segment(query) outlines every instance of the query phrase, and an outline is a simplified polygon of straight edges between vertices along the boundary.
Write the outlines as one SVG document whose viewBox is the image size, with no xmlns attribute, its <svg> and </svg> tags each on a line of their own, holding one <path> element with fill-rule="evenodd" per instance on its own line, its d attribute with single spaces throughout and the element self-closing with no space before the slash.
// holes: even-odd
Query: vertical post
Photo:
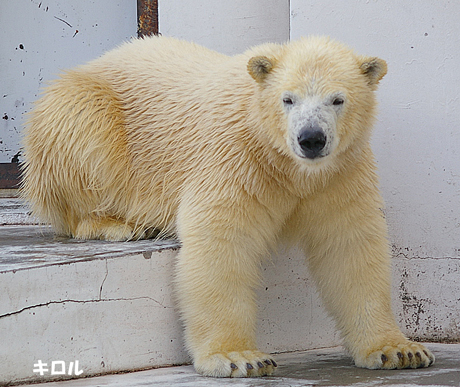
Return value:
<svg viewBox="0 0 460 387">
<path fill-rule="evenodd" d="M 158 0 L 137 0 L 137 13 L 138 27 L 137 31 L 138 37 L 148 36 L 153 34 L 157 36 L 159 32 L 158 19 Z"/>
</svg>

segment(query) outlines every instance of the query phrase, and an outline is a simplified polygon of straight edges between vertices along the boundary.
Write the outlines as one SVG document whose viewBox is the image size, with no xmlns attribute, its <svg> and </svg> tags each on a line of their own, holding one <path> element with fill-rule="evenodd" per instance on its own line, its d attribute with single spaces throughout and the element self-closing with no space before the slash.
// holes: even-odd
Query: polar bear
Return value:
<svg viewBox="0 0 460 387">
<path fill-rule="evenodd" d="M 271 375 L 278 365 L 271 355 L 258 351 L 255 340 L 257 302 L 255 296 L 261 261 L 278 241 L 286 239 L 304 250 L 309 269 L 356 365 L 372 369 L 386 369 L 427 367 L 435 361 L 432 353 L 422 345 L 407 340 L 396 325 L 390 306 L 390 257 L 375 164 L 369 141 L 376 108 L 375 89 L 387 70 L 386 62 L 378 58 L 358 55 L 344 45 L 324 37 L 309 37 L 282 45 L 264 43 L 232 58 L 185 41 L 162 37 L 150 37 L 129 42 L 95 60 L 63 74 L 46 91 L 33 110 L 26 129 L 23 193 L 37 216 L 53 225 L 58 233 L 81 239 L 125 240 L 174 235 L 181 241 L 176 277 L 176 290 L 184 326 L 186 344 L 198 373 L 218 377 L 242 377 Z"/>
</svg>

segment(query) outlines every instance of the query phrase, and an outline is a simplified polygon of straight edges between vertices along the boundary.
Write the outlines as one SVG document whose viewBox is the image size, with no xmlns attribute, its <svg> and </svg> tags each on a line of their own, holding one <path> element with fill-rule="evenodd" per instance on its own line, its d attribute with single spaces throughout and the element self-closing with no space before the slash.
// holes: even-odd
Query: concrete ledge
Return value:
<svg viewBox="0 0 460 387">
<path fill-rule="evenodd" d="M 146 240 L 131 242 L 84 241 L 55 236 L 51 228 L 44 226 L 18 225 L 16 226 L 5 226 L 0 228 L 0 244 L 2 248 L 0 264 L 0 273 L 25 269 L 37 268 L 59 264 L 69 264 L 86 261 L 100 260 L 107 258 L 116 258 L 140 254 L 144 254 L 147 260 L 155 252 L 160 252 L 166 249 L 178 249 L 180 245 L 176 240 L 164 240 L 158 241 Z"/>
</svg>

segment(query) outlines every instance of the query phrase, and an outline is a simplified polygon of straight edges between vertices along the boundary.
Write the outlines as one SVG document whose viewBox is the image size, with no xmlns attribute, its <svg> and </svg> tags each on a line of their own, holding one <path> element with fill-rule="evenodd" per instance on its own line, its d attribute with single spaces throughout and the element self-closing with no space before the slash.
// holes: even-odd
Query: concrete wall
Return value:
<svg viewBox="0 0 460 387">
<path fill-rule="evenodd" d="M 8 163 L 20 151 L 20 139 L 25 113 L 30 110 L 32 102 L 36 100 L 42 86 L 48 81 L 54 79 L 61 70 L 84 63 L 136 35 L 136 0 L 100 0 L 70 1 L 48 0 L 3 0 L 0 5 L 0 113 L 2 118 L 0 122 L 0 163 Z M 251 46 L 268 41 L 284 42 L 289 39 L 289 0 L 271 0 L 262 2 L 255 0 L 239 0 L 228 2 L 167 0 L 159 2 L 160 14 L 160 31 L 164 34 L 194 41 L 227 54 L 235 54 Z"/>
<path fill-rule="evenodd" d="M 212 49 L 231 55 L 239 53 L 252 46 L 266 42 L 285 42 L 289 40 L 289 0 L 242 0 L 226 1 L 200 0 L 185 2 L 181 0 L 159 1 L 159 28 L 162 35 L 172 36 L 196 42 Z"/>
<path fill-rule="evenodd" d="M 0 5 L 0 113 L 2 118 L 0 122 L 0 163 L 10 162 L 13 157 L 20 149 L 20 136 L 24 120 L 24 113 L 30 110 L 32 102 L 36 100 L 42 86 L 55 77 L 61 70 L 81 64 L 97 56 L 136 35 L 137 26 L 136 13 L 136 0 L 96 0 L 74 1 L 44 0 L 1 0 Z"/>
</svg>

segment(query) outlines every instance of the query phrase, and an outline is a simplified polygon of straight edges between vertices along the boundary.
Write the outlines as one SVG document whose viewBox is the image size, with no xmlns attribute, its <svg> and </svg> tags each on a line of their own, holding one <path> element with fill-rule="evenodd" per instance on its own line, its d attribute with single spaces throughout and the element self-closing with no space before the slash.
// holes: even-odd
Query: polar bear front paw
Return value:
<svg viewBox="0 0 460 387">
<path fill-rule="evenodd" d="M 248 351 L 238 352 L 216 353 L 206 357 L 198 359 L 194 362 L 194 366 L 197 372 L 205 376 L 218 377 L 256 377 L 269 375 L 273 374 L 274 370 L 278 366 L 274 359 L 269 355 L 258 351 Z"/>
<path fill-rule="evenodd" d="M 431 366 L 435 360 L 435 356 L 424 346 L 418 343 L 407 341 L 407 343 L 394 346 L 385 346 L 381 349 L 372 352 L 368 355 L 364 357 L 356 357 L 355 362 L 356 366 L 363 368 L 376 369 L 392 369 L 415 368 L 423 368 Z"/>
</svg>

